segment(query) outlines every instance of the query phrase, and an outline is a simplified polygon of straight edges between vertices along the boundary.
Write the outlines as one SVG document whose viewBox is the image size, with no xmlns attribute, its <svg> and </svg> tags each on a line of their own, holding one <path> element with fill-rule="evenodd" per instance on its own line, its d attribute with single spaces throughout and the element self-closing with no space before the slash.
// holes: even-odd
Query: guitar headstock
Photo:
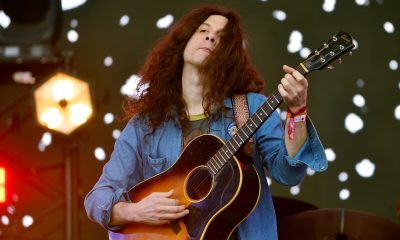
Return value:
<svg viewBox="0 0 400 240">
<path fill-rule="evenodd" d="M 319 48 L 310 54 L 306 60 L 301 64 L 303 68 L 305 68 L 307 73 L 315 70 L 319 70 L 329 66 L 330 63 L 338 59 L 344 54 L 350 51 L 354 46 L 352 38 L 349 34 L 343 31 L 340 31 L 334 36 L 326 42 Z"/>
</svg>

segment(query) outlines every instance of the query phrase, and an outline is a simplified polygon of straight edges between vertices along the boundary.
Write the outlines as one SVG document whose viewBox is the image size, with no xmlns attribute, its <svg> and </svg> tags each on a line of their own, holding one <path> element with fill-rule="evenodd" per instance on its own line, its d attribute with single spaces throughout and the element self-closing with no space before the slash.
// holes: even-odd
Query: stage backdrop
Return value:
<svg viewBox="0 0 400 240">
<path fill-rule="evenodd" d="M 354 37 L 356 44 L 352 57 L 345 57 L 342 64 L 336 66 L 334 70 L 324 70 L 309 75 L 308 112 L 317 129 L 329 159 L 329 168 L 321 174 L 309 171 L 301 185 L 293 187 L 281 186 L 270 180 L 273 195 L 297 199 L 311 203 L 321 208 L 344 208 L 366 211 L 396 222 L 395 205 L 400 196 L 400 187 L 398 177 L 400 173 L 399 143 L 400 131 L 400 82 L 398 64 L 400 60 L 400 18 L 398 12 L 400 3 L 394 0 L 336 1 L 319 0 L 295 1 L 260 0 L 242 1 L 186 1 L 172 0 L 164 1 L 124 0 L 104 1 L 89 1 L 78 7 L 64 12 L 61 36 L 55 47 L 61 51 L 73 51 L 68 70 L 90 83 L 95 105 L 95 116 L 81 130 L 69 137 L 64 137 L 38 126 L 34 117 L 34 104 L 30 94 L 46 78 L 41 76 L 33 86 L 7 82 L 0 84 L 1 135 L 0 142 L 0 164 L 6 166 L 8 173 L 7 178 L 10 197 L 1 207 L 0 236 L 17 236 L 37 239 L 62 239 L 65 233 L 65 210 L 64 191 L 65 187 L 64 160 L 66 153 L 72 152 L 64 146 L 74 146 L 72 153 L 79 164 L 75 176 L 77 180 L 78 214 L 74 220 L 77 224 L 79 239 L 107 239 L 107 233 L 97 225 L 89 221 L 83 207 L 83 198 L 97 180 L 112 151 L 114 142 L 125 123 L 118 120 L 123 114 L 121 107 L 124 96 L 133 92 L 138 70 L 155 42 L 167 32 L 169 26 L 191 9 L 205 3 L 224 3 L 238 10 L 250 39 L 249 46 L 252 58 L 266 82 L 266 96 L 275 90 L 283 74 L 282 64 L 296 65 L 340 30 L 348 32 Z M 28 229 L 21 224 L 24 218 L 28 223 Z M 279 110 L 286 110 L 283 104 Z"/>
</svg>

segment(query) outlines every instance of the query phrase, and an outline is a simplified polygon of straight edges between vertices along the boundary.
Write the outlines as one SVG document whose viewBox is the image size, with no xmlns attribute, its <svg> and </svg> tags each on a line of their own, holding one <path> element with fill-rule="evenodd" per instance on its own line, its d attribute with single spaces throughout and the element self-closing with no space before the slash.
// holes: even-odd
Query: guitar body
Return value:
<svg viewBox="0 0 400 240">
<path fill-rule="evenodd" d="M 181 154 L 175 164 L 165 171 L 137 185 L 128 191 L 132 202 L 137 202 L 153 192 L 166 192 L 174 188 L 174 197 L 189 208 L 189 214 L 183 218 L 167 224 L 157 226 L 133 223 L 125 226 L 119 232 L 110 232 L 109 236 L 111 240 L 152 239 L 228 239 L 237 225 L 247 217 L 255 207 L 258 201 L 261 189 L 258 175 L 251 161 L 244 155 L 236 154 L 238 158 L 234 157 L 229 161 L 215 174 L 205 165 L 223 145 L 224 141 L 213 135 L 206 134 L 198 137 L 191 141 Z"/>
</svg>

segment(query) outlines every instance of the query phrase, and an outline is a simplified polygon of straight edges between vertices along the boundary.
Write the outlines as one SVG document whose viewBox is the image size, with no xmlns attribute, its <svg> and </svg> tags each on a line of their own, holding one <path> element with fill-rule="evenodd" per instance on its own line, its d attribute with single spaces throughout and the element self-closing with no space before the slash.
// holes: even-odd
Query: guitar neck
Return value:
<svg viewBox="0 0 400 240">
<path fill-rule="evenodd" d="M 282 97 L 278 90 L 276 89 L 261 106 L 232 137 L 229 141 L 226 142 L 224 146 L 220 148 L 218 152 L 210 159 L 206 165 L 210 168 L 214 175 L 218 173 L 221 169 L 231 158 L 246 142 L 255 132 L 269 117 L 275 110 L 283 101 Z M 305 76 L 308 74 L 308 71 L 301 62 L 296 68 L 297 72 L 298 71 Z"/>
<path fill-rule="evenodd" d="M 223 145 L 206 164 L 215 176 L 222 168 L 245 143 L 282 102 L 283 99 L 278 90 L 275 90 L 261 106 L 236 133 L 231 139 Z M 339 57 L 345 53 L 349 52 L 355 45 L 354 44 L 351 35 L 340 30 L 338 33 L 326 42 L 319 48 L 311 53 L 306 60 L 299 64 L 295 69 L 305 76 L 312 71 L 322 69 L 336 59 L 342 60 Z"/>
</svg>

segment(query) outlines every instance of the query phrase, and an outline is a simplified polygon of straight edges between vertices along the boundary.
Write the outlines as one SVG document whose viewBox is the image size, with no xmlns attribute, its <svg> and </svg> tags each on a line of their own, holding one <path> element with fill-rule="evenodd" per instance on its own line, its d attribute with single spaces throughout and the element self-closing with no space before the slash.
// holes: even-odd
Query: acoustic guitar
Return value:
<svg viewBox="0 0 400 240">
<path fill-rule="evenodd" d="M 182 218 L 168 224 L 160 225 L 149 225 L 137 223 L 131 223 L 124 226 L 121 230 L 114 232 L 109 232 L 109 239 L 116 240 L 149 239 L 159 240 L 180 239 L 228 239 L 234 230 L 253 210 L 258 202 L 261 190 L 259 177 L 251 159 L 247 159 L 245 155 L 239 151 L 244 144 L 273 112 L 284 99 L 277 90 L 267 98 L 267 100 L 248 120 L 229 141 L 225 142 L 221 139 L 211 134 L 204 134 L 192 140 L 185 148 L 177 160 L 169 169 L 142 182 L 130 189 L 128 194 L 132 202 L 137 202 L 153 192 L 166 192 L 174 188 L 173 198 L 177 199 L 189 209 L 189 214 Z M 350 51 L 354 46 L 351 35 L 341 31 L 319 48 L 310 54 L 307 59 L 300 63 L 296 68 L 301 74 L 306 75 L 315 70 L 323 69 L 344 54 Z"/>
</svg>

